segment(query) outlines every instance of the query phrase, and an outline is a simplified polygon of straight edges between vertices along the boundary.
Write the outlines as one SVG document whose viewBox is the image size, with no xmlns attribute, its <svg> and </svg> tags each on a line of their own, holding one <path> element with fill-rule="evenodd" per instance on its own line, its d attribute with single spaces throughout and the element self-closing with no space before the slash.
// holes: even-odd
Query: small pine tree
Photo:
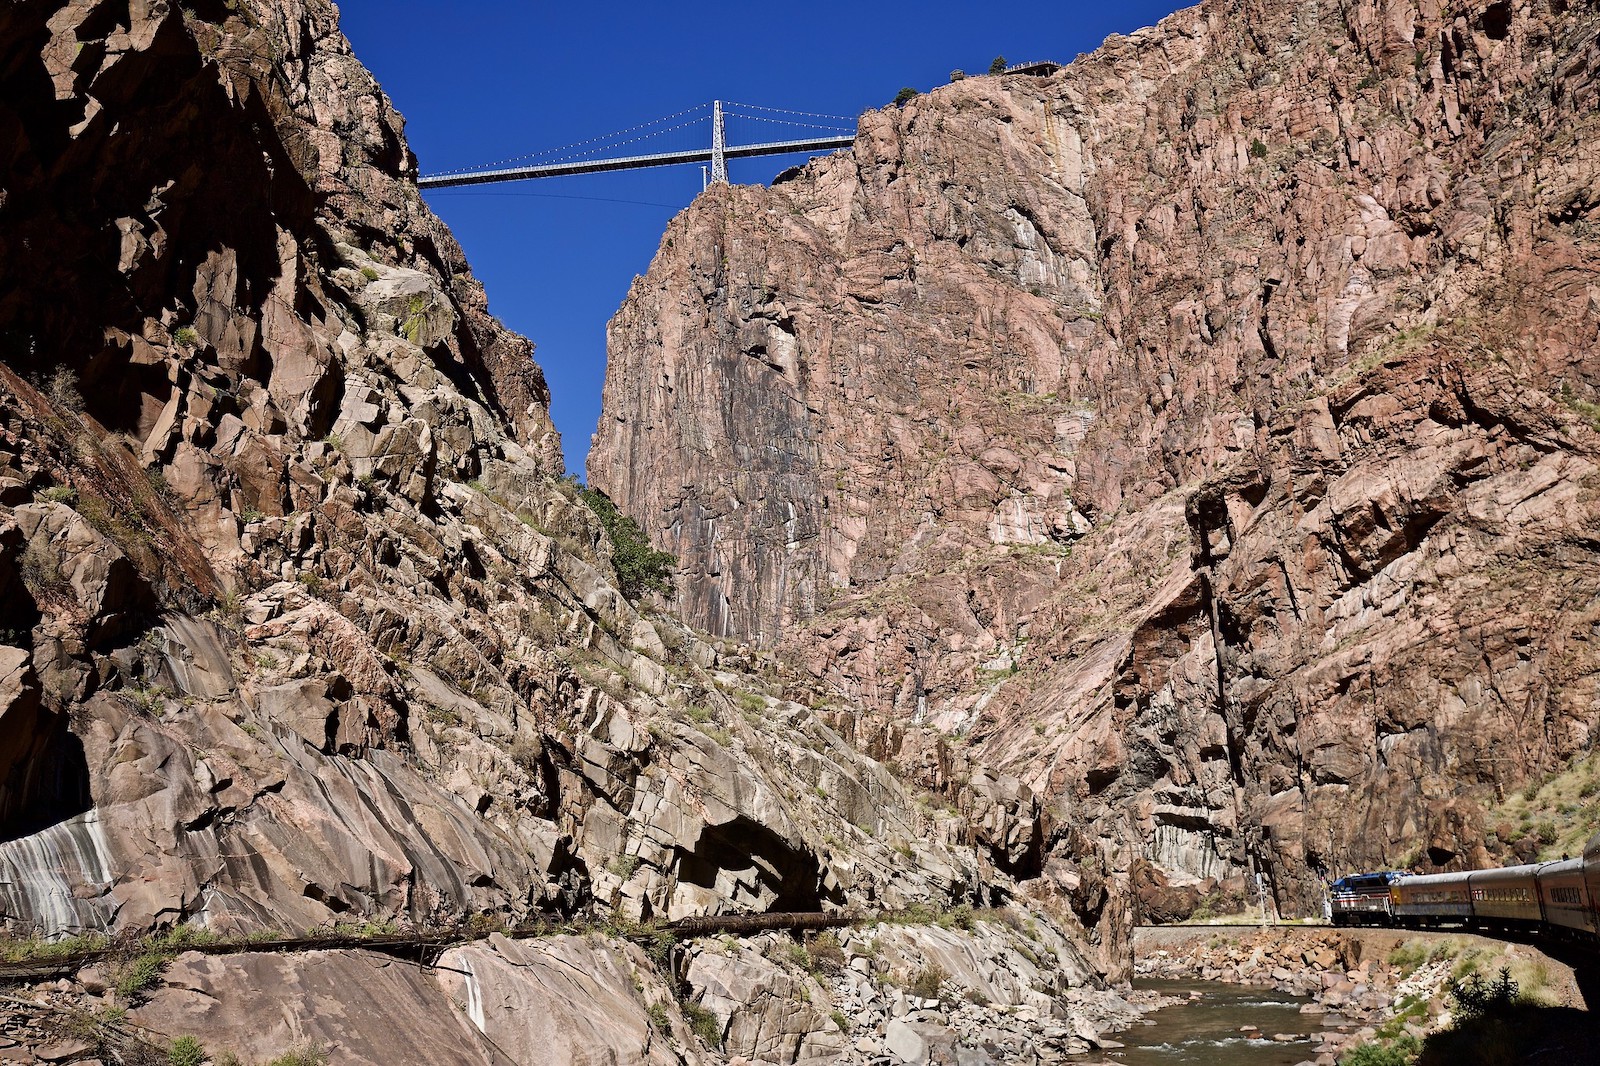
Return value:
<svg viewBox="0 0 1600 1066">
<path fill-rule="evenodd" d="M 1487 981 L 1475 972 L 1460 980 L 1452 978 L 1446 985 L 1455 1017 L 1468 1020 L 1484 1017 L 1506 1016 L 1520 1000 L 1520 990 L 1517 982 L 1511 977 L 1509 967 L 1502 967 L 1497 978 Z"/>
<path fill-rule="evenodd" d="M 988 73 L 992 75 L 1003 74 L 1006 68 L 1007 64 L 1003 55 L 998 55 L 992 61 L 988 69 Z"/>
<path fill-rule="evenodd" d="M 896 95 L 893 102 L 895 106 L 900 107 L 918 95 L 918 91 L 910 87 L 903 87 Z"/>
</svg>

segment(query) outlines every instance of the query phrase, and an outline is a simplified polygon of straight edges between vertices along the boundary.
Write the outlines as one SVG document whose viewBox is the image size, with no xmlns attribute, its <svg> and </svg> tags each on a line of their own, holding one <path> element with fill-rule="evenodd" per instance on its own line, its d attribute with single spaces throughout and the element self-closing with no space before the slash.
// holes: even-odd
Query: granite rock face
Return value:
<svg viewBox="0 0 1600 1066">
<path fill-rule="evenodd" d="M 128 986 L 121 959 L 6 1001 L 0 1028 L 29 1035 L 23 1054 L 46 1056 L 51 1018 L 79 1010 L 130 1041 L 187 1036 L 256 1061 L 311 1046 L 346 1061 L 697 1063 L 723 1060 L 677 1003 L 692 970 L 686 954 L 648 955 L 616 935 L 634 923 L 718 913 L 920 908 L 921 915 L 1030 897 L 1039 884 L 1046 814 L 1030 786 L 917 727 L 896 728 L 897 750 L 919 752 L 938 789 L 890 771 L 877 736 L 839 729 L 854 719 L 785 685 L 757 654 L 705 639 L 671 615 L 620 593 L 615 549 L 586 498 L 566 479 L 532 347 L 494 321 L 451 236 L 421 203 L 399 116 L 351 53 L 327 0 L 28 1 L 0 10 L 0 934 L 23 939 L 99 931 L 127 939 L 177 924 L 221 937 L 328 930 L 480 929 L 427 968 L 358 950 L 190 954 Z M 829 1011 L 801 1010 L 798 976 L 751 1004 L 723 1003 L 735 1047 L 764 1055 L 827 1055 L 843 1047 Z M 1035 980 L 1053 1011 L 1103 985 L 1072 913 L 1044 899 L 1035 921 L 1074 964 Z M 516 941 L 489 933 L 539 917 L 590 932 Z M 1021 941 L 991 945 L 996 967 L 1025 966 Z M 749 989 L 773 976 L 756 964 L 721 987 Z"/>
<path fill-rule="evenodd" d="M 651 1025 L 649 1006 L 672 1002 L 671 993 L 638 947 L 565 936 L 537 942 L 516 942 L 497 936 L 469 947 L 450 950 L 433 970 L 357 950 L 285 956 L 262 953 L 223 957 L 181 956 L 168 971 L 164 985 L 136 1013 L 138 1023 L 160 1033 L 190 1033 L 206 1047 L 231 1047 L 251 1061 L 263 1061 L 296 1047 L 327 1048 L 339 1061 L 377 1066 L 402 1060 L 462 1064 L 549 1063 L 554 1066 L 604 1061 L 623 1066 L 672 1066 L 700 1060 L 676 1047 L 687 1029 L 661 1031 Z"/>
<path fill-rule="evenodd" d="M 670 225 L 655 261 L 611 323 L 605 402 L 589 476 L 682 562 L 678 602 L 692 625 L 768 647 L 807 686 L 870 712 L 844 726 L 883 758 L 899 759 L 898 724 L 921 721 L 969 739 L 981 759 L 1021 776 L 1053 815 L 1045 876 L 1112 935 L 1128 904 L 1174 916 L 1263 872 L 1281 909 L 1314 907 L 1322 875 L 1357 868 L 1487 863 L 1512 843 L 1487 836 L 1483 807 L 1562 765 L 1591 744 L 1599 653 L 1593 643 L 1600 308 L 1600 17 L 1592 4 L 1401 2 L 1308 5 L 1242 1 L 1189 8 L 1048 76 L 972 77 L 861 119 L 854 150 L 817 161 L 771 187 L 713 188 Z"/>
<path fill-rule="evenodd" d="M 1 13 L 0 172 L 0 873 L 0 913 L 13 932 L 139 931 L 183 922 L 228 934 L 369 922 L 409 926 L 580 912 L 636 920 L 721 912 L 932 905 L 1009 896 L 1018 886 L 1017 854 L 1039 835 L 1040 809 L 1020 780 L 963 762 L 977 826 L 898 779 L 742 660 L 618 592 L 611 542 L 562 471 L 543 380 L 527 342 L 499 326 L 449 234 L 421 203 L 399 116 L 349 50 L 330 2 L 124 3 L 12 3 Z"/>
</svg>

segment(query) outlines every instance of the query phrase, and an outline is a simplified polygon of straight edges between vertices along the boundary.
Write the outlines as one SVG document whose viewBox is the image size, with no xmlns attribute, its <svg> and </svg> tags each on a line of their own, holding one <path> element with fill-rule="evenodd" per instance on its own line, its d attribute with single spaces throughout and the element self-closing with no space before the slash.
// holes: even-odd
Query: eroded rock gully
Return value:
<svg viewBox="0 0 1600 1066">
<path fill-rule="evenodd" d="M 1204 2 L 1046 76 L 972 77 L 862 117 L 855 146 L 764 187 L 713 188 L 669 227 L 654 262 L 610 325 L 608 380 L 589 476 L 683 563 L 678 602 L 691 625 L 766 647 L 794 684 L 842 704 L 835 721 L 877 756 L 898 759 L 903 724 L 933 724 L 1031 785 L 1050 813 L 1045 879 L 1080 893 L 1086 864 L 1116 871 L 1101 923 L 1118 926 L 1130 895 L 1148 917 L 1186 914 L 1205 893 L 1237 891 L 1259 870 L 1285 912 L 1312 908 L 1325 873 L 1423 862 L 1460 867 L 1538 849 L 1538 841 L 1489 838 L 1483 808 L 1589 749 L 1596 721 L 1597 342 L 1600 338 L 1600 18 L 1593 3 L 1283 2 Z"/>
<path fill-rule="evenodd" d="M 574 913 L 621 922 L 733 911 L 1019 902 L 1067 960 L 1040 979 L 1028 1004 L 1091 1032 L 1122 1007 L 1088 995 L 1104 983 L 1077 917 L 1036 880 L 1043 812 L 1031 789 L 924 731 L 910 733 L 947 775 L 936 796 L 896 776 L 765 676 L 764 664 L 621 596 L 599 521 L 560 475 L 560 451 L 531 347 L 493 320 L 454 240 L 419 200 L 400 118 L 352 54 L 326 1 L 26 0 L 0 9 L 0 907 L 8 932 L 130 934 L 184 922 L 219 935 Z M 699 988 L 598 931 L 588 938 L 473 943 L 428 972 L 360 952 L 189 957 L 136 993 L 94 974 L 31 994 L 102 1019 L 144 997 L 137 1018 L 161 1036 L 203 1035 L 212 1050 L 269 1058 L 301 1043 L 334 1048 L 340 1062 L 455 1061 L 715 1061 L 676 1005 Z M 787 1026 L 782 1061 L 840 1044 L 827 1011 L 803 1040 L 781 996 L 764 1007 Z M 1031 964 L 1004 939 L 992 941 L 995 973 Z"/>
</svg>

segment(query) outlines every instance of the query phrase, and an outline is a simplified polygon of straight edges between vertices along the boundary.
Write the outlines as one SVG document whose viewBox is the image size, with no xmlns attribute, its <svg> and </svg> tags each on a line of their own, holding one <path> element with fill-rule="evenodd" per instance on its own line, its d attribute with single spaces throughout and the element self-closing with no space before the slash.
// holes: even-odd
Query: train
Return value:
<svg viewBox="0 0 1600 1066">
<path fill-rule="evenodd" d="M 1600 836 L 1599 832 L 1589 839 L 1581 857 L 1456 873 L 1416 875 L 1392 870 L 1350 875 L 1332 883 L 1323 909 L 1334 925 L 1388 926 L 1415 929 L 1455 926 L 1471 930 L 1515 932 L 1600 945 Z"/>
</svg>

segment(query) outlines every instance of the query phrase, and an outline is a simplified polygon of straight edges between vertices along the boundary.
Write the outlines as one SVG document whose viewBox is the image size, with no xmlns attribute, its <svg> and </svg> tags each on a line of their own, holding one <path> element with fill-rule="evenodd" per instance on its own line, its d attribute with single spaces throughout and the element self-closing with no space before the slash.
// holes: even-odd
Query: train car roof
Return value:
<svg viewBox="0 0 1600 1066">
<path fill-rule="evenodd" d="M 1558 876 L 1582 872 L 1586 860 L 1580 857 L 1546 862 L 1539 865 L 1538 877 Z"/>
<path fill-rule="evenodd" d="M 1417 875 L 1407 875 L 1400 879 L 1397 883 L 1410 887 L 1416 886 L 1421 887 L 1432 885 L 1456 883 L 1465 883 L 1471 871 Z"/>
<path fill-rule="evenodd" d="M 1502 868 L 1493 868 L 1485 870 L 1471 871 L 1469 876 L 1475 884 L 1481 882 L 1506 881 L 1519 881 L 1531 879 L 1543 864 L 1534 863 Z"/>
</svg>

